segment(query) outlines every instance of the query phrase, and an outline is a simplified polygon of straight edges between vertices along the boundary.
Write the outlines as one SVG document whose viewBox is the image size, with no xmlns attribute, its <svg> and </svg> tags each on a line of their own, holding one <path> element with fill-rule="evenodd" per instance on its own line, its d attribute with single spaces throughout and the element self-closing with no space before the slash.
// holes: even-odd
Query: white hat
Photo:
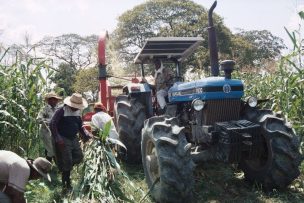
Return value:
<svg viewBox="0 0 304 203">
<path fill-rule="evenodd" d="M 82 99 L 82 95 L 78 93 L 73 93 L 72 96 L 70 96 L 64 99 L 64 104 L 68 105 L 68 106 L 79 109 L 83 109 L 87 107 L 88 105 L 87 101 L 83 98 Z"/>
</svg>

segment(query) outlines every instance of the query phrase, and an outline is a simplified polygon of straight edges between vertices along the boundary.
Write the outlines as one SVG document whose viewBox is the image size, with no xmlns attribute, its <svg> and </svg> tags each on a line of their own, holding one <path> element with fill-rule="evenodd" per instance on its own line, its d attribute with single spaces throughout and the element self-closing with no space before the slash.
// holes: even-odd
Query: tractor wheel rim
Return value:
<svg viewBox="0 0 304 203">
<path fill-rule="evenodd" d="M 157 155 L 154 144 L 152 141 L 149 141 L 147 144 L 147 150 L 146 161 L 148 172 L 149 175 L 153 182 L 154 181 L 159 177 L 159 166 L 158 162 Z"/>
</svg>

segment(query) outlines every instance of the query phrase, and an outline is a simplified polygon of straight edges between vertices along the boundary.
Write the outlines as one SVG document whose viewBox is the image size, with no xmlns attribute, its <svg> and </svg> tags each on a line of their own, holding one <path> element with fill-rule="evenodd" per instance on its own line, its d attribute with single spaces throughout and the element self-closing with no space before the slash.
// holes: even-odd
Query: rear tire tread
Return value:
<svg viewBox="0 0 304 203">
<path fill-rule="evenodd" d="M 302 156 L 299 152 L 299 142 L 297 137 L 283 119 L 275 117 L 273 113 L 269 113 L 269 111 L 263 111 L 255 114 L 260 115 L 251 121 L 253 122 L 257 121 L 262 127 L 262 132 L 267 144 L 271 149 L 268 149 L 268 154 L 269 156 L 266 164 L 260 169 L 255 169 L 245 160 L 240 163 L 240 167 L 244 172 L 245 178 L 251 182 L 256 182 L 262 185 L 265 190 L 269 191 L 273 189 L 282 189 L 287 187 L 295 178 L 299 176 L 300 172 L 298 168 L 302 160 Z"/>
<path fill-rule="evenodd" d="M 146 164 L 146 144 L 149 140 L 153 142 L 157 155 L 159 167 L 160 179 L 159 183 L 156 184 L 157 191 L 152 191 L 152 197 L 158 202 L 191 202 L 194 183 L 193 172 L 194 164 L 190 156 L 190 147 L 184 147 L 188 144 L 182 128 L 178 126 L 178 120 L 175 118 L 167 118 L 163 116 L 158 117 L 152 117 L 146 121 L 142 133 L 143 138 L 142 141 L 142 149 L 144 170 L 148 186 L 151 187 L 154 181 L 150 176 Z"/>
<path fill-rule="evenodd" d="M 116 125 L 119 136 L 120 139 L 127 148 L 127 152 L 122 149 L 120 149 L 119 157 L 125 160 L 127 163 L 136 164 L 141 162 L 140 144 L 141 142 L 141 132 L 143 125 L 144 121 L 146 118 L 146 114 L 144 105 L 135 99 L 134 98 L 130 98 L 126 95 L 121 95 L 116 98 L 115 107 L 115 115 Z M 126 153 L 126 157 L 121 156 Z"/>
</svg>

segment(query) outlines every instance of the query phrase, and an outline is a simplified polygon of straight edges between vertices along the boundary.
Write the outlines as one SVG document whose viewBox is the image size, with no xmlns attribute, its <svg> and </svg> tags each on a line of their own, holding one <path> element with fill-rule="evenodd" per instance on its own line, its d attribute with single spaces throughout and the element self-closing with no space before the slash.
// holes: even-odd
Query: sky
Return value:
<svg viewBox="0 0 304 203">
<path fill-rule="evenodd" d="M 98 34 L 106 30 L 110 32 L 114 30 L 117 24 L 117 18 L 126 11 L 131 9 L 135 6 L 145 2 L 147 0 L 0 0 L 0 42 L 6 45 L 17 43 L 23 43 L 25 34 L 29 35 L 33 44 L 46 36 L 57 36 L 62 34 L 75 33 L 84 36 L 94 34 Z M 218 0 L 215 12 L 224 18 L 224 24 L 234 32 L 239 28 L 246 30 L 269 30 L 273 34 L 282 38 L 287 45 L 291 46 L 288 36 L 284 30 L 284 26 L 291 30 L 298 28 L 299 20 L 297 14 L 300 10 L 304 10 L 304 0 Z M 209 9 L 214 0 L 192 0 L 199 4 Z"/>
</svg>

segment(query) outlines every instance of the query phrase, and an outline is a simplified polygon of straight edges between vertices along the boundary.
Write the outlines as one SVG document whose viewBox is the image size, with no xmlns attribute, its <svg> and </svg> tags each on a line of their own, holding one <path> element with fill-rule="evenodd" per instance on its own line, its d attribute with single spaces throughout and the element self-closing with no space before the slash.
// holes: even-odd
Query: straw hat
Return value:
<svg viewBox="0 0 304 203">
<path fill-rule="evenodd" d="M 45 95 L 45 100 L 47 100 L 51 98 L 55 98 L 59 100 L 62 100 L 62 97 L 59 96 L 53 91 L 50 92 Z"/>
<path fill-rule="evenodd" d="M 104 105 L 102 103 L 98 102 L 94 104 L 94 109 L 99 109 L 103 111 L 106 111 L 106 109 Z"/>
<path fill-rule="evenodd" d="M 39 157 L 35 159 L 32 163 L 30 162 L 28 162 L 41 176 L 45 178 L 49 181 L 51 182 L 51 179 L 49 174 L 48 173 L 51 169 L 52 165 L 51 162 L 50 162 L 46 159 L 42 157 Z"/>
<path fill-rule="evenodd" d="M 64 104 L 68 105 L 68 106 L 79 109 L 83 109 L 87 107 L 88 105 L 87 101 L 83 98 L 82 99 L 82 95 L 78 93 L 73 93 L 72 96 L 70 96 L 64 99 Z"/>
</svg>

